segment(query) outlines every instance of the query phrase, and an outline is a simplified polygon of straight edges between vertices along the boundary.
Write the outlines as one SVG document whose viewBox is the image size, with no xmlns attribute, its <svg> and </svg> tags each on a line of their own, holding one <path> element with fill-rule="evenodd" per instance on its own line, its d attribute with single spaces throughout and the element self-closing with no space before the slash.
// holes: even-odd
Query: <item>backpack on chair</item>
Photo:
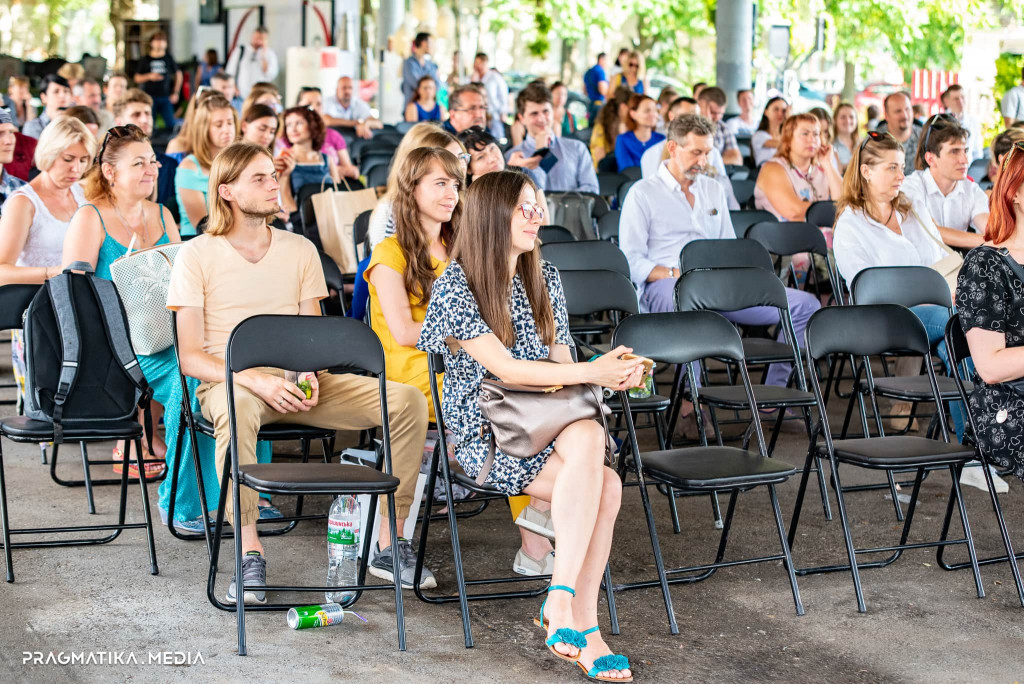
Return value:
<svg viewBox="0 0 1024 684">
<path fill-rule="evenodd" d="M 63 426 L 101 421 L 133 420 L 140 407 L 147 408 L 152 393 L 142 373 L 130 341 L 127 317 L 113 282 L 94 277 L 92 265 L 76 261 L 61 274 L 49 280 L 38 291 L 25 313 L 24 334 L 26 353 L 26 416 L 53 424 L 55 444 L 63 442 Z M 71 270 L 86 272 L 82 276 Z M 145 415 L 149 424 L 149 410 Z"/>
</svg>

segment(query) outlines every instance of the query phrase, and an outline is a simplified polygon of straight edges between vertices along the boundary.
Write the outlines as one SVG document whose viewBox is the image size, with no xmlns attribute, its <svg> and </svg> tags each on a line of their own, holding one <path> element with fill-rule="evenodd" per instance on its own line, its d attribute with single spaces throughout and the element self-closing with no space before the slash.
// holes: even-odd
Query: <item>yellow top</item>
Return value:
<svg viewBox="0 0 1024 684">
<path fill-rule="evenodd" d="M 393 337 L 387 325 L 375 286 L 370 279 L 370 273 L 377 265 L 383 265 L 403 275 L 407 265 L 407 260 L 396 238 L 392 236 L 379 243 L 373 250 L 370 263 L 362 274 L 369 286 L 370 300 L 371 326 L 380 339 L 384 350 L 387 380 L 410 385 L 420 389 L 427 399 L 430 421 L 435 420 L 434 411 L 430 396 L 427 353 L 416 348 L 400 345 Z M 426 303 L 418 303 L 418 298 L 410 294 L 409 299 L 412 317 L 415 322 L 423 322 L 427 308 Z M 433 260 L 435 273 L 438 277 L 443 273 L 449 262 Z"/>
</svg>

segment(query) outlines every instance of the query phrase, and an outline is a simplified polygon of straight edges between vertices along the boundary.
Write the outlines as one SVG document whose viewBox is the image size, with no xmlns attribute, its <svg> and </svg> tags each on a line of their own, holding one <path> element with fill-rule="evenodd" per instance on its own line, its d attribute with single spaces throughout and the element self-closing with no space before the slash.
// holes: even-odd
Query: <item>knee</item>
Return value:
<svg viewBox="0 0 1024 684">
<path fill-rule="evenodd" d="M 394 416 L 412 420 L 426 424 L 428 415 L 426 399 L 420 390 L 407 384 L 388 382 L 388 395 L 389 413 Z"/>
<path fill-rule="evenodd" d="M 596 471 L 602 467 L 605 450 L 605 435 L 603 427 L 593 420 L 580 420 L 566 427 L 559 436 L 556 445 L 556 449 L 565 461 L 575 469 L 584 469 Z"/>
<path fill-rule="evenodd" d="M 600 511 L 613 517 L 617 514 L 621 504 L 622 484 L 621 480 L 616 472 L 612 469 L 608 467 L 603 467 L 603 473 L 604 477 L 601 498 Z"/>
</svg>

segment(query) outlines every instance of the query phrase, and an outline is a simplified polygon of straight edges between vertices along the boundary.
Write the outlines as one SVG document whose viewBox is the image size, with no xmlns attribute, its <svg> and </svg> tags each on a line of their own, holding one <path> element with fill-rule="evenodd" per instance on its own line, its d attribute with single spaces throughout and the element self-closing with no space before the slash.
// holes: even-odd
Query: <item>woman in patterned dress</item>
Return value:
<svg viewBox="0 0 1024 684">
<path fill-rule="evenodd" d="M 557 269 L 539 259 L 538 231 L 544 220 L 532 181 L 523 174 L 503 171 L 485 175 L 470 186 L 448 268 L 435 282 L 417 347 L 445 356 L 443 414 L 447 425 L 456 435 L 456 459 L 471 478 L 480 476 L 488 455 L 488 444 L 479 434 L 484 421 L 477 402 L 484 374 L 489 372 L 509 383 L 541 386 L 591 383 L 618 390 L 642 384 L 643 364 L 618 358 L 631 350 L 620 346 L 591 363 L 572 363 L 567 311 Z M 552 503 L 552 516 L 558 541 L 550 592 L 541 616 L 548 633 L 548 645 L 554 653 L 604 677 L 627 681 L 631 678 L 626 658 L 612 655 L 597 630 L 597 600 L 621 496 L 621 479 L 603 464 L 605 432 L 595 420 L 582 420 L 567 426 L 553 443 L 531 458 L 519 459 L 498 451 L 484 481 L 508 495 L 526 494 Z"/>
</svg>

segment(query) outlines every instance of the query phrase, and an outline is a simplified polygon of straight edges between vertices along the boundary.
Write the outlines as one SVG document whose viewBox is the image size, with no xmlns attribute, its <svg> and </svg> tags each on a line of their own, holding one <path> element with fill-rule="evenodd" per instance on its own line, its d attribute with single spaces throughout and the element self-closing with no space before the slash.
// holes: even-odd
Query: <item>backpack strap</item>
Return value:
<svg viewBox="0 0 1024 684">
<path fill-rule="evenodd" d="M 141 402 L 148 402 L 152 395 L 152 391 L 143 375 L 136 356 L 130 342 L 130 337 L 121 312 L 121 302 L 117 294 L 116 287 L 112 281 L 91 276 L 88 281 L 103 313 L 104 330 L 107 336 L 110 347 L 122 367 L 142 394 Z"/>
<path fill-rule="evenodd" d="M 71 293 L 71 275 L 65 272 L 46 281 L 52 307 L 60 334 L 62 349 L 62 360 L 59 378 L 54 398 L 54 406 L 52 418 L 55 444 L 61 444 L 63 440 L 63 431 L 61 422 L 64 404 L 75 384 L 77 376 L 81 350 L 79 329 Z"/>
</svg>

